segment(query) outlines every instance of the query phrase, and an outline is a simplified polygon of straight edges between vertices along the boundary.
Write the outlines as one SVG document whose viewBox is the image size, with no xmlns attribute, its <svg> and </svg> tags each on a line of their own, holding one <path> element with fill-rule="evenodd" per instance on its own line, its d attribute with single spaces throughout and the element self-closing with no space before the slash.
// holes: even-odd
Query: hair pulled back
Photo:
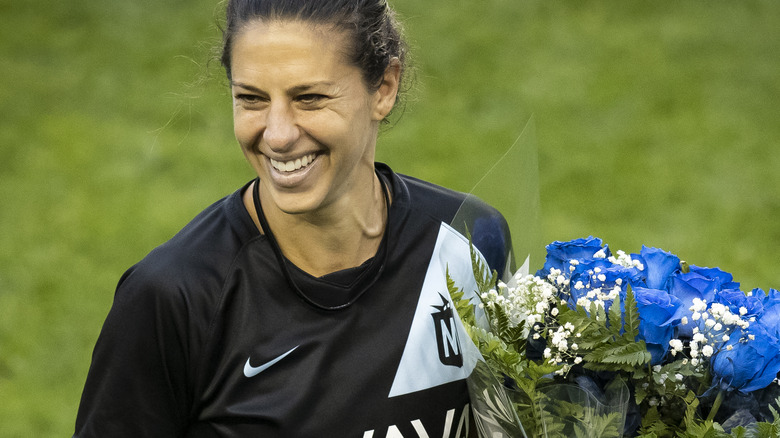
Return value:
<svg viewBox="0 0 780 438">
<path fill-rule="evenodd" d="M 231 64 L 232 45 L 236 36 L 247 23 L 257 19 L 276 20 L 297 20 L 316 24 L 331 25 L 348 33 L 352 46 L 345 49 L 351 63 L 362 70 L 363 78 L 369 88 L 378 87 L 387 68 L 395 57 L 399 60 L 402 74 L 405 68 L 406 48 L 400 28 L 393 11 L 385 0 L 227 0 L 226 20 L 223 32 L 223 41 L 221 62 L 226 71 L 228 79 L 232 79 Z"/>
</svg>

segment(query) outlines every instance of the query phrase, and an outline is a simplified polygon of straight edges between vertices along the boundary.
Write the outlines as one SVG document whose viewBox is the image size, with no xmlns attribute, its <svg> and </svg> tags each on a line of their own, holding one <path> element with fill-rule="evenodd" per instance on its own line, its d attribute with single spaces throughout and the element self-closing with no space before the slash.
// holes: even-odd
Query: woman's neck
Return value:
<svg viewBox="0 0 780 438">
<path fill-rule="evenodd" d="M 375 255 L 384 234 L 387 214 L 384 190 L 378 176 L 374 173 L 370 184 L 364 185 L 366 190 L 358 191 L 350 196 L 344 196 L 336 202 L 316 211 L 299 214 L 290 214 L 269 206 L 270 202 L 264 202 L 263 191 L 260 191 L 260 199 L 265 217 L 283 254 L 289 260 L 299 268 L 311 275 L 318 277 L 329 273 L 359 265 Z M 254 205 L 252 194 L 254 187 L 250 186 L 244 196 L 244 204 L 258 227 L 263 232 Z"/>
</svg>

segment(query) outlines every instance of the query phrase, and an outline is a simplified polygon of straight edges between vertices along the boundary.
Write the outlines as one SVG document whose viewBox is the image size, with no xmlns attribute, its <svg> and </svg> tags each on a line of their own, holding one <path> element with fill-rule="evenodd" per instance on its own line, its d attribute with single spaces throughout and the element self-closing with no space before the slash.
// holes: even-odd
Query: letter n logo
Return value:
<svg viewBox="0 0 780 438">
<path fill-rule="evenodd" d="M 440 306 L 431 306 L 438 310 L 438 311 L 431 314 L 434 321 L 438 350 L 439 358 L 442 364 L 450 366 L 463 367 L 463 359 L 458 332 L 452 308 L 449 301 L 443 295 L 439 294 L 443 304 Z"/>
</svg>

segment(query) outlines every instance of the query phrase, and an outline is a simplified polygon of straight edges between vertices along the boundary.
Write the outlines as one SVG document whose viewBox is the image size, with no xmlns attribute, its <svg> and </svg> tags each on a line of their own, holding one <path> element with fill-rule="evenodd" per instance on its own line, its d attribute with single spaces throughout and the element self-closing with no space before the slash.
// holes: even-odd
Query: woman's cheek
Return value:
<svg viewBox="0 0 780 438">
<path fill-rule="evenodd" d="M 245 111 L 241 111 L 234 115 L 234 133 L 237 140 L 243 149 L 247 151 L 257 152 L 257 144 L 262 131 L 261 128 L 261 122 L 256 115 L 249 114 Z"/>
</svg>

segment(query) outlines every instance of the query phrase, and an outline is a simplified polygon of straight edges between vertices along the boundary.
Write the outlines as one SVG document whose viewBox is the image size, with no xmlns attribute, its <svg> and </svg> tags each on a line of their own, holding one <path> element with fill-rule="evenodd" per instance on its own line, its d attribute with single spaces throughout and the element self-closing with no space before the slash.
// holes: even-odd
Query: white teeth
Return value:
<svg viewBox="0 0 780 438">
<path fill-rule="evenodd" d="M 269 159 L 273 167 L 278 170 L 282 172 L 291 172 L 300 169 L 309 165 L 315 159 L 315 154 L 309 154 L 297 159 L 284 162 L 279 161 L 272 159 Z"/>
</svg>

